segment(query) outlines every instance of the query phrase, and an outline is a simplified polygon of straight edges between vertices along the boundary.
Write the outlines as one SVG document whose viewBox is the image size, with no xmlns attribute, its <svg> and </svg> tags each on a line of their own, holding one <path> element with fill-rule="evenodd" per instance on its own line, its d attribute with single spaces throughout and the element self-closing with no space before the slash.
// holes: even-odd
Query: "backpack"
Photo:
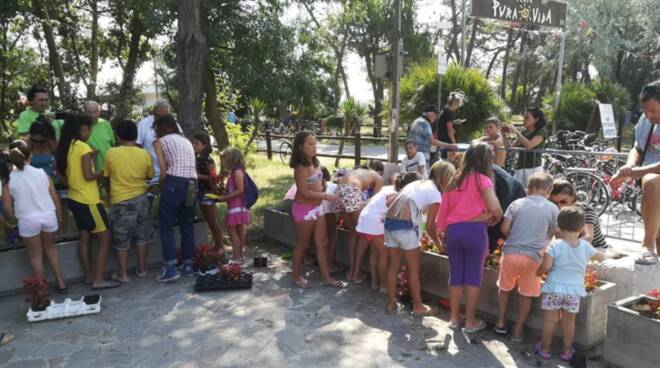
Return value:
<svg viewBox="0 0 660 368">
<path fill-rule="evenodd" d="M 259 189 L 255 183 L 247 173 L 246 171 L 243 171 L 245 178 L 245 192 L 244 190 L 246 208 L 251 208 L 257 201 L 259 197 Z"/>
</svg>

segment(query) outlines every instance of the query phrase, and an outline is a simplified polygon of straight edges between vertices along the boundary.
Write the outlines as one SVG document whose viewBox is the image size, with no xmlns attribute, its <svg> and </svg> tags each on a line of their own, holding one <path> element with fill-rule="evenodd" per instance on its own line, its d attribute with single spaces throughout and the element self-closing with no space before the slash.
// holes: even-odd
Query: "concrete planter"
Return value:
<svg viewBox="0 0 660 368">
<path fill-rule="evenodd" d="M 0 252 L 0 269 L 3 270 L 3 276 L 0 280 L 0 295 L 14 294 L 22 291 L 22 280 L 32 275 L 32 271 L 28 260 L 27 251 L 24 247 L 19 249 L 11 250 Z M 84 276 L 78 253 L 78 240 L 71 241 L 61 242 L 56 244 L 59 255 L 63 276 L 66 281 L 80 281 Z M 149 247 L 149 252 L 147 262 L 148 265 L 162 264 L 162 249 L 160 245 L 159 231 L 156 231 L 156 240 Z M 208 243 L 208 228 L 206 222 L 199 222 L 195 224 L 195 237 L 197 244 L 201 244 Z M 114 251 L 111 251 L 109 260 L 106 266 L 106 272 L 110 272 L 116 270 Z M 134 267 L 136 264 L 136 258 L 131 250 L 128 267 Z M 181 238 L 177 227 L 174 232 L 178 243 Z M 46 273 L 49 282 L 53 282 L 52 275 L 48 269 Z M 93 239 L 91 248 L 93 252 L 96 248 L 95 241 Z M 46 269 L 50 268 L 46 265 Z"/>
<path fill-rule="evenodd" d="M 659 347 L 660 335 L 660 320 L 650 318 L 642 315 L 638 312 L 628 308 L 632 305 L 645 298 L 642 294 L 624 299 L 608 305 L 607 326 L 607 335 L 605 339 L 604 355 L 605 359 L 611 366 L 645 368 L 657 367 L 660 360 L 660 351 Z"/>
<path fill-rule="evenodd" d="M 616 291 L 615 284 L 599 280 L 599 287 L 581 299 L 581 307 L 576 319 L 576 328 L 575 343 L 582 349 L 589 349 L 599 344 L 604 340 L 606 331 L 607 313 L 606 305 L 616 300 Z M 443 298 L 449 298 L 448 282 L 449 270 L 449 258 L 445 255 L 440 255 L 428 252 L 422 252 L 420 261 L 422 290 L 426 293 Z M 496 321 L 498 310 L 498 291 L 497 282 L 499 271 L 495 269 L 485 268 L 483 272 L 483 281 L 478 308 L 479 314 L 491 321 Z M 543 312 L 540 307 L 540 298 L 534 298 L 532 309 L 526 323 L 527 327 L 535 333 L 540 334 L 543 322 Z M 508 320 L 515 323 L 517 310 L 517 294 L 513 293 L 509 299 Z M 561 337 L 561 332 L 559 328 L 555 330 L 555 336 Z"/>
</svg>

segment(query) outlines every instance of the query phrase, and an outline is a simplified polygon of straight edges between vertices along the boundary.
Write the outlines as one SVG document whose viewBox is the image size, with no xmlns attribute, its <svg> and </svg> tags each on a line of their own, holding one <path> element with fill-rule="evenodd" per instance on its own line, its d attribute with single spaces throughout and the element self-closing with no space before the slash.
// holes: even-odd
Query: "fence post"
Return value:
<svg viewBox="0 0 660 368">
<path fill-rule="evenodd" d="M 356 167 L 360 165 L 361 163 L 361 135 L 359 131 L 354 134 L 355 165 Z"/>
<path fill-rule="evenodd" d="M 270 130 L 266 130 L 266 142 L 267 158 L 270 160 L 272 160 L 272 147 L 271 134 Z"/>
</svg>

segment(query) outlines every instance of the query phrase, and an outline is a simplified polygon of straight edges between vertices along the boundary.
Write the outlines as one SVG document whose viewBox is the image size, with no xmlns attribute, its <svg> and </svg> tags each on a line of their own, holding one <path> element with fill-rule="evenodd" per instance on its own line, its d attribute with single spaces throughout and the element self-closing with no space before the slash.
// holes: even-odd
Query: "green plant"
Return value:
<svg viewBox="0 0 660 368">
<path fill-rule="evenodd" d="M 254 161 L 251 157 L 252 154 L 256 152 L 257 147 L 255 142 L 251 142 L 250 139 L 252 135 L 254 127 L 250 125 L 244 133 L 239 124 L 228 123 L 226 127 L 229 140 L 229 146 L 237 148 L 243 153 L 247 167 L 254 167 Z"/>
<path fill-rule="evenodd" d="M 342 102 L 340 108 L 344 116 L 344 122 L 343 135 L 350 135 L 355 125 L 359 126 L 361 119 L 366 115 L 367 111 L 367 107 L 363 104 L 351 97 L 343 101 Z M 340 156 L 343 152 L 345 140 L 340 141 L 338 152 Z M 339 163 L 340 158 L 337 158 L 335 162 L 336 167 Z"/>
<path fill-rule="evenodd" d="M 501 115 L 504 104 L 496 95 L 485 76 L 478 70 L 470 68 L 465 68 L 451 63 L 442 79 L 442 104 L 439 108 L 443 108 L 451 91 L 461 91 L 467 98 L 467 102 L 456 112 L 456 118 L 463 118 L 467 120 L 458 130 L 458 141 L 470 139 L 474 134 L 482 129 L 483 121 L 490 116 Z M 400 126 L 408 126 L 419 116 L 426 105 L 437 104 L 437 97 L 438 79 L 435 59 L 430 59 L 424 62 L 413 65 L 407 74 L 401 79 Z M 384 111 L 389 112 L 389 106 Z"/>
</svg>

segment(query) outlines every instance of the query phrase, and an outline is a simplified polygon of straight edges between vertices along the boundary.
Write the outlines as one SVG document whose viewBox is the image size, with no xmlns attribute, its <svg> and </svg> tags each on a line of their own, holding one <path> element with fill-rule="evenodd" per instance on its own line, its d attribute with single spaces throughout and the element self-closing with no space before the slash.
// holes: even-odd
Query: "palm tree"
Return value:
<svg viewBox="0 0 660 368">
<path fill-rule="evenodd" d="M 349 97 L 341 103 L 341 110 L 344 116 L 344 132 L 343 136 L 346 137 L 350 135 L 354 127 L 359 127 L 359 122 L 367 114 L 367 107 L 353 98 Z M 338 155 L 343 154 L 344 144 L 345 140 L 340 140 Z M 335 162 L 335 166 L 338 166 L 340 158 L 338 157 Z"/>
<path fill-rule="evenodd" d="M 262 100 L 258 98 L 251 98 L 248 102 L 248 120 L 253 122 L 253 126 L 252 133 L 246 147 L 248 147 L 253 143 L 257 136 L 262 122 L 265 118 L 264 113 L 266 111 L 267 107 L 266 103 Z"/>
</svg>

